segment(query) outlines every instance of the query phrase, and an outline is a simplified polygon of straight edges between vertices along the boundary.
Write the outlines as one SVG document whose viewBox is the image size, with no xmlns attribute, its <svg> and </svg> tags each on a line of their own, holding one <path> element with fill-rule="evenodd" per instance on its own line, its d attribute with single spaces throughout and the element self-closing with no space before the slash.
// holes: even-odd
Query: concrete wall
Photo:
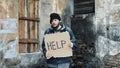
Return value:
<svg viewBox="0 0 120 68">
<path fill-rule="evenodd" d="M 74 10 L 73 6 L 74 8 L 74 0 L 67 0 L 61 1 L 63 0 L 57 0 L 56 4 L 56 8 L 57 12 L 61 14 L 62 20 L 63 23 L 68 26 L 71 26 L 70 22 L 71 24 L 71 16 L 75 13 L 73 12 Z"/>
<path fill-rule="evenodd" d="M 17 18 L 18 16 L 18 6 L 15 6 L 18 4 L 18 0 L 14 1 L 15 0 L 0 0 L 0 18 Z"/>
<path fill-rule="evenodd" d="M 96 50 L 96 56 L 98 56 L 101 60 L 103 62 L 102 64 L 104 65 L 101 65 L 105 68 L 111 68 L 115 67 L 119 68 L 120 67 L 119 63 L 120 65 L 120 61 L 116 61 L 120 59 L 119 56 L 120 58 L 119 52 L 120 54 L 120 22 L 119 24 L 120 20 L 120 1 L 118 0 L 96 0 L 95 3 L 96 7 L 95 5 L 96 16 L 95 14 L 95 20 L 94 24 L 96 28 L 96 30 L 95 30 L 97 35 L 96 46 L 97 44 L 96 48 L 97 52 Z"/>
<path fill-rule="evenodd" d="M 9 56 L 12 55 L 12 57 L 17 55 L 14 53 L 17 53 L 18 39 L 18 0 L 14 1 L 15 0 L 0 0 L 0 68 L 5 68 L 6 64 L 3 63 L 8 62 L 3 60 L 5 60 L 11 57 Z M 16 52 L 14 51 L 12 50 L 16 50 Z M 13 48 L 16 47 L 16 49 Z M 8 53 L 9 51 L 9 55 Z"/>
</svg>

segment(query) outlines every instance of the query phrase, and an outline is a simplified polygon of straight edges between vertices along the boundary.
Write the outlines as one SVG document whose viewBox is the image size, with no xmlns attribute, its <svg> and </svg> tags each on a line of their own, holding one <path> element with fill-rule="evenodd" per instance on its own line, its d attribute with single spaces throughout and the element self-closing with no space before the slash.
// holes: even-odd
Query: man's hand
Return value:
<svg viewBox="0 0 120 68">
<path fill-rule="evenodd" d="M 47 51 L 46 54 L 47 59 L 49 59 L 53 56 L 52 55 L 51 53 Z"/>
<path fill-rule="evenodd" d="M 73 43 L 70 41 L 68 44 L 68 45 L 71 49 L 73 47 Z"/>
</svg>

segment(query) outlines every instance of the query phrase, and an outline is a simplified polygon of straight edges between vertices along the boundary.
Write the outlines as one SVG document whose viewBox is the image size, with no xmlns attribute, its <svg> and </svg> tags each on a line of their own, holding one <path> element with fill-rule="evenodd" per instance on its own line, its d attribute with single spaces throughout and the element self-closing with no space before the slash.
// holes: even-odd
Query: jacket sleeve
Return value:
<svg viewBox="0 0 120 68">
<path fill-rule="evenodd" d="M 71 42 L 73 43 L 73 49 L 76 49 L 77 45 L 76 47 L 76 40 L 72 30 L 70 29 L 72 28 L 67 27 L 66 28 L 69 33 Z"/>
<path fill-rule="evenodd" d="M 43 37 L 42 44 L 42 51 L 45 57 L 46 57 L 46 51 L 44 38 Z M 44 33 L 44 35 L 47 34 L 48 30 L 47 29 Z"/>
<path fill-rule="evenodd" d="M 46 51 L 44 39 L 43 37 L 42 46 L 42 51 L 44 56 L 46 56 Z"/>
</svg>

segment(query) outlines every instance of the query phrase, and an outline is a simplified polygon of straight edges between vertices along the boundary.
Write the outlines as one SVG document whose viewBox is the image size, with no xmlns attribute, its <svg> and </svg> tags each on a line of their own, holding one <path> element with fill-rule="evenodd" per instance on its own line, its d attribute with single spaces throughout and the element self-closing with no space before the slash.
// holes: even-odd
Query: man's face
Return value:
<svg viewBox="0 0 120 68">
<path fill-rule="evenodd" d="M 59 25 L 60 21 L 57 19 L 53 19 L 53 22 L 52 20 L 51 24 L 53 27 L 57 27 Z"/>
</svg>

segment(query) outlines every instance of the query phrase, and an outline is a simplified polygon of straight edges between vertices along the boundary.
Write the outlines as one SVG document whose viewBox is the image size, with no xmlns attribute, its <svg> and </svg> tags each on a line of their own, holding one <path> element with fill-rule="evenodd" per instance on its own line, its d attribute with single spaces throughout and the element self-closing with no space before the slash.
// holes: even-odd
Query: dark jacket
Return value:
<svg viewBox="0 0 120 68">
<path fill-rule="evenodd" d="M 74 35 L 72 31 L 69 27 L 62 25 L 62 27 L 61 28 L 57 30 L 53 30 L 52 28 L 48 28 L 45 32 L 44 35 L 47 34 L 49 34 L 59 32 L 65 32 L 65 31 L 69 32 L 71 42 L 73 43 L 73 49 L 77 48 L 76 47 L 75 42 L 76 40 Z M 70 57 L 56 58 L 53 57 L 49 59 L 48 58 L 47 63 L 55 64 L 64 63 L 70 62 Z M 45 55 L 46 54 L 46 50 L 44 40 L 43 40 L 42 44 L 43 54 Z"/>
</svg>

